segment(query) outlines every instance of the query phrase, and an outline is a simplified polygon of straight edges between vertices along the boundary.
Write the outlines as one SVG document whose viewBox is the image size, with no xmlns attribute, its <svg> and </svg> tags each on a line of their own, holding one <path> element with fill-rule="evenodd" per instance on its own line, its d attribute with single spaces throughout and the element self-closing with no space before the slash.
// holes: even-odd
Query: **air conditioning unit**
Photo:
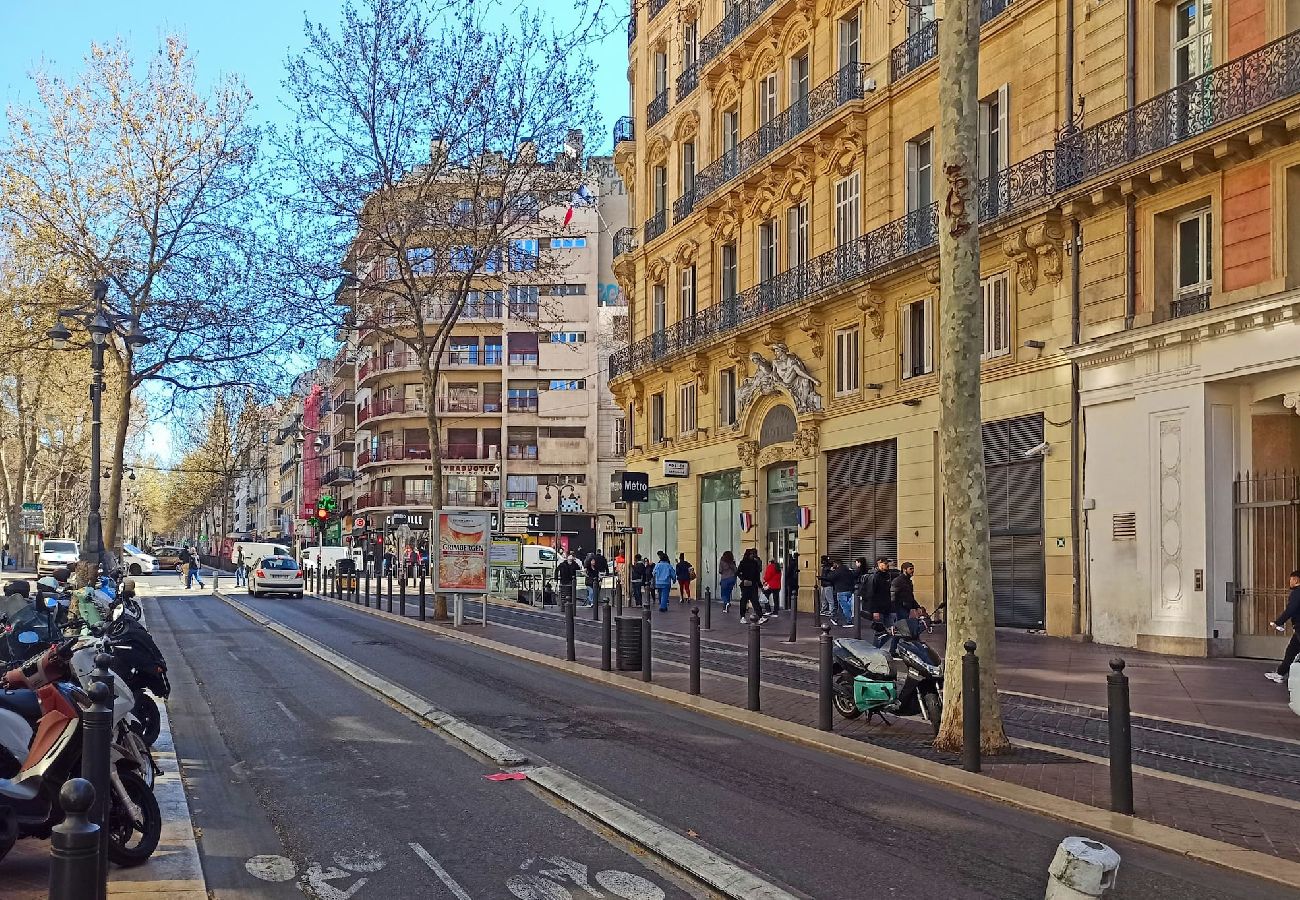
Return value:
<svg viewBox="0 0 1300 900">
<path fill-rule="evenodd" d="M 487 458 L 490 460 L 498 460 L 498 445 L 491 445 L 488 447 L 488 451 Z"/>
</svg>

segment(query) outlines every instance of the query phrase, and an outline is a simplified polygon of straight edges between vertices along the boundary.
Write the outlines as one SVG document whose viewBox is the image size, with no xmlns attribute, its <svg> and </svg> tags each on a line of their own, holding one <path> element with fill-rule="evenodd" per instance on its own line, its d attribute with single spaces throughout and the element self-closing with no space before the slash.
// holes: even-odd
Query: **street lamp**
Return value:
<svg viewBox="0 0 1300 900">
<path fill-rule="evenodd" d="M 566 488 L 570 491 L 568 499 L 575 499 L 578 495 L 576 488 L 571 484 L 566 483 L 561 485 L 554 485 L 557 489 L 555 518 L 554 541 L 553 545 L 558 557 L 560 546 L 560 538 L 562 527 L 562 510 L 565 497 L 564 492 Z M 549 501 L 552 497 L 551 493 L 552 483 L 545 485 L 544 498 Z"/>
<path fill-rule="evenodd" d="M 104 348 L 107 341 L 121 326 L 130 325 L 121 337 L 131 350 L 146 345 L 150 340 L 142 333 L 137 319 L 115 313 L 104 305 L 108 292 L 108 282 L 100 279 L 92 283 L 92 305 L 57 310 L 58 321 L 46 334 L 56 350 L 68 348 L 73 335 L 63 320 L 67 318 L 80 323 L 90 337 L 92 380 L 90 395 L 92 415 L 91 424 L 90 473 L 87 525 L 80 552 L 81 561 L 102 564 L 104 556 L 103 536 L 100 508 L 100 479 L 93 476 L 101 470 L 101 403 L 103 390 Z"/>
</svg>

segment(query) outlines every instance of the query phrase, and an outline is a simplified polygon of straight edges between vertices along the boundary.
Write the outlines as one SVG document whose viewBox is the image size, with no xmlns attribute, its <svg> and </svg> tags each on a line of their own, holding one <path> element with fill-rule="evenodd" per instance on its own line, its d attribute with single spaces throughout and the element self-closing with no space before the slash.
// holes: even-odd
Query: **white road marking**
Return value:
<svg viewBox="0 0 1300 900">
<path fill-rule="evenodd" d="M 295 714 L 291 712 L 283 702 L 277 700 L 275 703 L 287 717 L 296 724 L 301 724 L 300 720 Z"/>
<path fill-rule="evenodd" d="M 323 900 L 348 900 L 367 883 L 367 878 L 362 878 L 345 891 L 328 884 L 327 881 L 353 877 L 351 872 L 335 867 L 323 868 L 317 863 L 310 863 L 306 872 L 301 878 L 299 887 L 310 896 Z"/>
<path fill-rule="evenodd" d="M 372 873 L 380 871 L 386 864 L 384 859 L 376 851 L 362 849 L 347 851 L 340 851 L 333 854 L 333 859 L 336 865 L 357 873 Z"/>
<path fill-rule="evenodd" d="M 563 886 L 547 878 L 531 875 L 513 875 L 507 882 L 507 889 L 519 900 L 573 900 L 573 895 Z"/>
<path fill-rule="evenodd" d="M 417 842 L 412 842 L 408 845 L 434 873 L 452 893 L 456 900 L 471 900 L 470 896 L 431 854 Z"/>
<path fill-rule="evenodd" d="M 277 855 L 262 855 L 248 859 L 245 864 L 246 870 L 255 877 L 261 880 L 271 882 L 285 882 L 294 880 L 297 875 L 297 868 L 293 861 L 285 857 Z"/>
<path fill-rule="evenodd" d="M 606 870 L 597 873 L 594 877 L 599 885 L 624 900 L 665 900 L 665 892 L 652 882 L 635 874 L 616 870 Z"/>
</svg>

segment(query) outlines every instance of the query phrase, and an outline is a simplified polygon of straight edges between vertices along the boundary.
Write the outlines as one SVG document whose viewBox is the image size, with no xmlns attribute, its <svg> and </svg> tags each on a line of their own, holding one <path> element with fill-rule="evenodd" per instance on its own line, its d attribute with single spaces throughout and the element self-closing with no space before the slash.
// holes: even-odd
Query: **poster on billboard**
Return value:
<svg viewBox="0 0 1300 900">
<path fill-rule="evenodd" d="M 434 591 L 465 593 L 487 593 L 489 558 L 492 543 L 490 511 L 440 511 L 435 512 L 435 537 L 433 543 L 435 557 L 431 562 Z"/>
<path fill-rule="evenodd" d="M 523 563 L 522 541 L 518 537 L 502 536 L 493 537 L 490 562 L 492 566 L 521 567 Z"/>
</svg>

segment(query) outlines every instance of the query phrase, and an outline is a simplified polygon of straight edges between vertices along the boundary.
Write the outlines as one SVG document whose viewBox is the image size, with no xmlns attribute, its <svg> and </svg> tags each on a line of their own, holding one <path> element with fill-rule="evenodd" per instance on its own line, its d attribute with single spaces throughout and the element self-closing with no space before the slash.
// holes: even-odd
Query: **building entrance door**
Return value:
<svg viewBox="0 0 1300 900">
<path fill-rule="evenodd" d="M 768 532 L 767 539 L 767 554 L 764 560 L 764 568 L 767 560 L 774 559 L 778 561 L 782 571 L 782 597 L 785 607 L 789 607 L 794 598 L 785 598 L 785 572 L 792 555 L 798 551 L 798 531 L 796 527 L 784 526 Z"/>
<path fill-rule="evenodd" d="M 1277 634 L 1271 622 L 1287 605 L 1289 573 L 1300 567 L 1300 476 L 1292 474 L 1273 474 L 1243 473 L 1234 483 L 1234 582 L 1229 593 L 1234 601 L 1234 655 L 1255 658 L 1281 658 L 1288 637 Z"/>
</svg>

